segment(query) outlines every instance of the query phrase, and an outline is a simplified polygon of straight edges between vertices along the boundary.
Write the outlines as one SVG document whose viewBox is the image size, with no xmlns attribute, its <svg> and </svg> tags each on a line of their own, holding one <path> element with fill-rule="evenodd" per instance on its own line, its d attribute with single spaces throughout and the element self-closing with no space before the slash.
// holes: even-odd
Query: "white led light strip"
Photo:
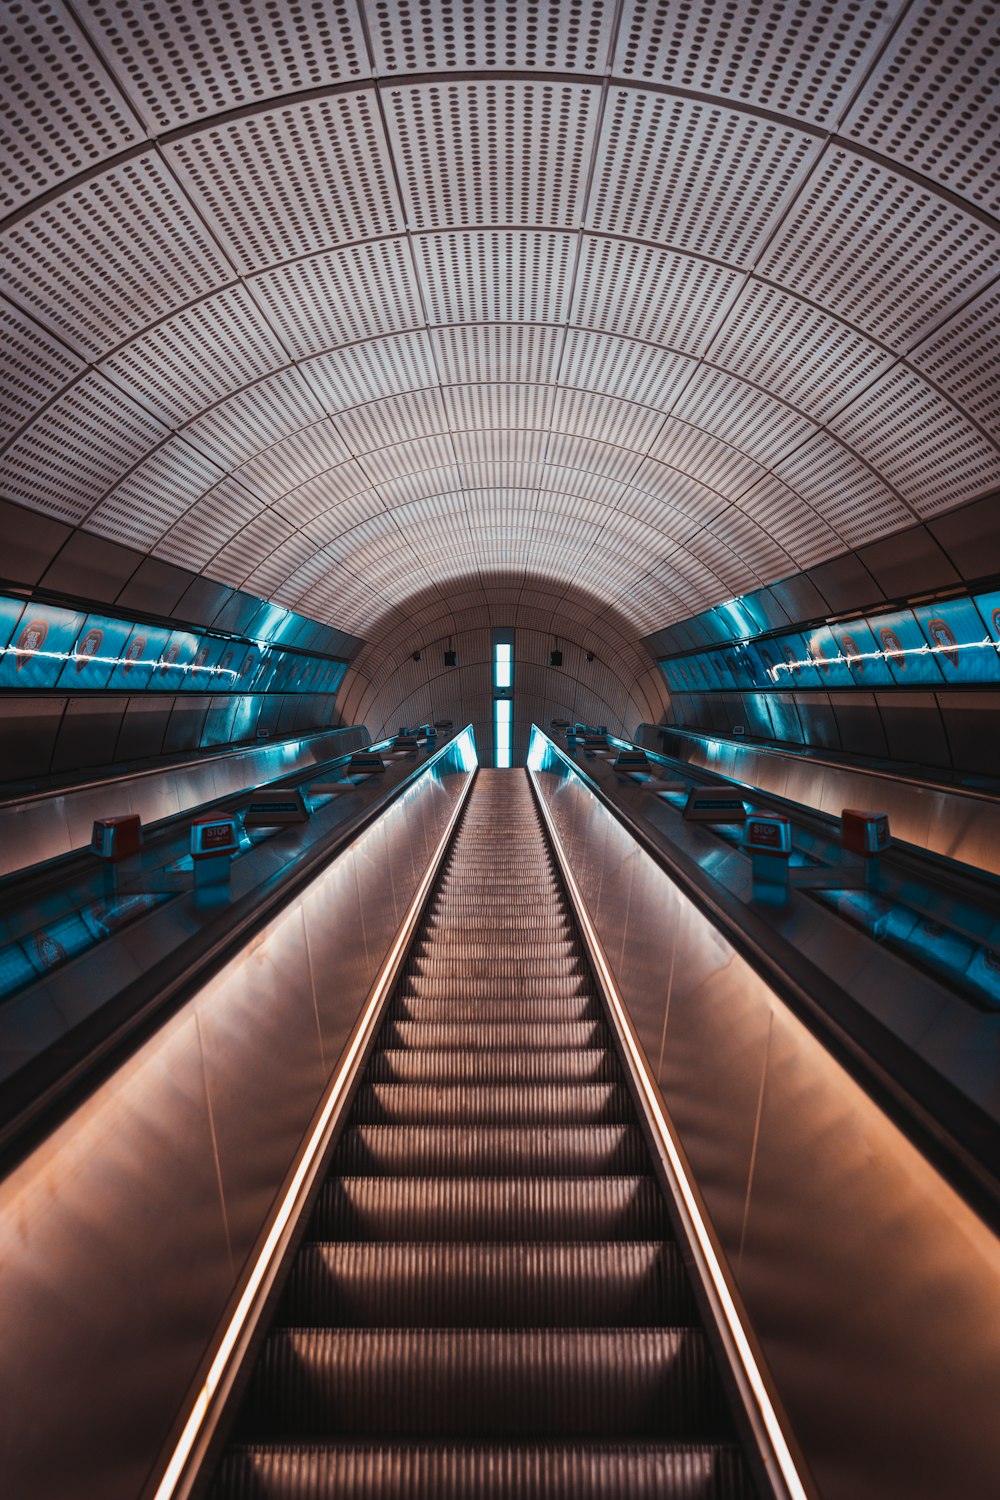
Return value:
<svg viewBox="0 0 1000 1500">
<path fill-rule="evenodd" d="M 747 1384 L 751 1392 L 789 1500 L 811 1500 L 789 1448 L 729 1286 L 671 1126 L 660 1103 L 659 1094 L 649 1074 L 644 1056 L 636 1040 L 615 980 L 569 864 L 538 783 L 536 770 L 530 769 L 536 797 L 559 860 L 561 873 L 569 892 L 575 916 L 580 925 L 622 1041 L 628 1053 L 633 1075 L 641 1090 L 649 1119 L 654 1126 L 685 1210 L 689 1231 L 693 1234 Z M 761 1456 L 767 1464 L 766 1451 Z"/>
<path fill-rule="evenodd" d="M 329 1085 L 318 1118 L 234 1312 L 154 1495 L 154 1500 L 172 1500 L 186 1491 L 178 1490 L 214 1400 L 228 1373 L 231 1361 L 277 1253 L 327 1143 L 328 1133 L 354 1075 L 355 1065 L 363 1054 L 374 1026 L 380 1019 L 383 1000 L 396 977 L 398 963 L 407 948 L 472 783 L 471 772 L 377 977 L 338 1072 Z M 188 1474 L 188 1489 L 196 1476 Z"/>
</svg>

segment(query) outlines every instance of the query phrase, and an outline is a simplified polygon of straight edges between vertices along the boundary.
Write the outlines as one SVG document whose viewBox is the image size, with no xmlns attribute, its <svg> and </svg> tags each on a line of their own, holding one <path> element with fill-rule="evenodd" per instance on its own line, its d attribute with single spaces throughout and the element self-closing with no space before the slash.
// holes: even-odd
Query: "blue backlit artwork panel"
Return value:
<svg viewBox="0 0 1000 1500">
<path fill-rule="evenodd" d="M 870 627 L 894 681 L 900 685 L 931 686 L 940 685 L 943 679 L 934 654 L 930 650 L 925 636 L 912 612 L 907 609 L 887 615 L 881 615 L 870 621 Z"/>
<path fill-rule="evenodd" d="M 0 689 L 15 691 L 36 690 L 176 693 L 180 691 L 233 695 L 280 691 L 312 694 L 336 691 L 347 670 L 346 662 L 307 652 L 297 652 L 200 629 L 177 630 L 0 595 Z M 268 627 L 301 629 L 302 620 L 277 607 L 268 613 Z"/>
<path fill-rule="evenodd" d="M 934 657 L 937 667 L 945 682 L 964 684 L 1000 680 L 1000 659 L 983 617 L 971 599 L 961 598 L 915 607 L 914 615 Z"/>
<path fill-rule="evenodd" d="M 788 631 L 761 639 L 745 640 L 660 662 L 661 671 L 673 691 L 781 689 L 787 691 L 817 688 L 939 687 L 945 684 L 990 684 L 1000 681 L 1000 590 L 971 597 L 963 596 L 828 625 L 824 623 L 804 632 Z M 730 623 L 742 623 L 730 609 Z"/>
<path fill-rule="evenodd" d="M 65 664 L 58 679 L 58 687 L 71 691 L 86 689 L 101 689 L 107 687 L 113 672 L 117 666 L 130 633 L 130 625 L 126 622 L 90 614 L 86 619 L 73 646 L 70 658 Z"/>
<path fill-rule="evenodd" d="M 22 690 L 55 687 L 84 624 L 85 616 L 80 612 L 32 603 L 24 607 L 0 661 L 0 686 Z"/>
</svg>

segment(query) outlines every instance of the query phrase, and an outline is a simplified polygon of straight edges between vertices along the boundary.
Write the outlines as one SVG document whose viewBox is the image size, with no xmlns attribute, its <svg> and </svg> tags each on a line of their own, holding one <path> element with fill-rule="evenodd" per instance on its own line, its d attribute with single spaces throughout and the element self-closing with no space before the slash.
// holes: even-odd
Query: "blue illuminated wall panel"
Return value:
<svg viewBox="0 0 1000 1500">
<path fill-rule="evenodd" d="M 713 692 L 729 690 L 877 689 L 885 687 L 935 688 L 947 684 L 990 684 L 1000 681 L 1000 591 L 888 611 L 831 625 L 820 624 L 805 631 L 790 631 L 754 640 L 735 640 L 729 644 L 662 661 L 659 665 L 671 692 Z"/>
</svg>

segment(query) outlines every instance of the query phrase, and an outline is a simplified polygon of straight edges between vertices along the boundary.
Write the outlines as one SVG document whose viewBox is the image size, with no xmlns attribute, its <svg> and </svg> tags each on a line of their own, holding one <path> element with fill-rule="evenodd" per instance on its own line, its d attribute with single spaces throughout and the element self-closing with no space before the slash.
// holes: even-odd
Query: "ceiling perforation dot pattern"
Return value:
<svg viewBox="0 0 1000 1500">
<path fill-rule="evenodd" d="M 75 173 L 89 168 L 141 139 L 143 135 L 70 15 L 61 6 L 40 0 L 8 5 L 0 17 L 0 149 L 3 160 L 0 193 L 0 210 L 8 211 Z"/>
<path fill-rule="evenodd" d="M 605 686 L 589 700 L 655 714 L 657 696 L 629 696 L 646 673 L 638 638 L 717 602 L 1000 488 L 1000 245 L 996 84 L 1000 34 L 991 0 L 573 0 L 87 0 L 0 0 L 6 78 L 1 218 L 0 488 L 5 498 L 290 606 L 368 639 L 354 699 L 388 707 L 417 635 L 481 638 L 511 610 L 532 631 L 591 639 Z M 407 678 L 406 693 L 445 691 L 428 672 Z"/>
<path fill-rule="evenodd" d="M 280 5 L 261 0 L 237 0 L 220 6 L 200 0 L 97 0 L 86 8 L 88 27 L 107 65 L 151 129 L 164 130 L 204 116 L 228 111 L 250 102 L 361 76 L 368 72 L 360 20 L 351 0 L 282 0 Z"/>
</svg>

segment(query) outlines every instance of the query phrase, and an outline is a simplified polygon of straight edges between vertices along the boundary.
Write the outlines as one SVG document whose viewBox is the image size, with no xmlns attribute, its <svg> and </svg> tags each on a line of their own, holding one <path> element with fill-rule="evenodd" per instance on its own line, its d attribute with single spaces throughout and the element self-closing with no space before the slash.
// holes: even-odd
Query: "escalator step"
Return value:
<svg viewBox="0 0 1000 1500">
<path fill-rule="evenodd" d="M 664 1327 L 632 1329 L 283 1329 L 269 1334 L 250 1385 L 247 1413 L 256 1431 L 277 1436 L 348 1435 L 397 1438 L 475 1435 L 479 1439 L 639 1438 L 714 1438 L 727 1430 L 726 1409 L 716 1373 L 701 1329 Z"/>
<path fill-rule="evenodd" d="M 630 1097 L 622 1086 L 610 1083 L 565 1085 L 539 1084 L 483 1086 L 471 1085 L 419 1085 L 380 1083 L 362 1086 L 356 1098 L 352 1116 L 354 1123 L 422 1125 L 455 1123 L 510 1125 L 552 1125 L 614 1123 L 631 1119 Z"/>
<path fill-rule="evenodd" d="M 593 988 L 584 975 L 578 974 L 561 975 L 536 972 L 529 974 L 499 974 L 452 976 L 428 975 L 421 973 L 408 973 L 402 981 L 401 992 L 408 997 L 431 998 L 460 994 L 464 1001 L 478 1000 L 566 999 L 593 994 Z"/>
<path fill-rule="evenodd" d="M 449 957 L 438 956 L 433 949 L 410 959 L 407 973 L 423 977 L 458 980 L 498 977 L 513 977 L 531 979 L 541 973 L 560 978 L 578 977 L 589 984 L 589 976 L 582 958 L 575 954 L 554 951 L 547 957 L 541 955 L 527 956 L 519 951 L 503 956 L 471 958 L 460 954 Z"/>
<path fill-rule="evenodd" d="M 614 1083 L 527 1083 L 523 1085 L 466 1085 L 455 1083 L 374 1083 L 358 1090 L 351 1119 L 358 1125 L 453 1125 L 460 1121 L 473 1125 L 608 1125 L 631 1120 L 631 1102 L 625 1089 Z"/>
<path fill-rule="evenodd" d="M 284 1293 L 279 1320 L 288 1326 L 447 1327 L 613 1327 L 692 1324 L 697 1316 L 679 1248 L 673 1241 L 555 1245 L 306 1243 L 299 1252 Z"/>
<path fill-rule="evenodd" d="M 575 934 L 547 937 L 543 934 L 520 934 L 508 944 L 502 940 L 503 935 L 493 930 L 492 939 L 468 937 L 465 931 L 460 934 L 441 931 L 432 942 L 419 937 L 413 948 L 413 956 L 421 961 L 427 959 L 443 963 L 483 965 L 485 972 L 492 972 L 491 965 L 495 964 L 500 972 L 511 961 L 542 965 L 554 960 L 582 957 L 582 946 Z"/>
<path fill-rule="evenodd" d="M 399 1049 L 376 1052 L 370 1060 L 367 1076 L 371 1083 L 511 1083 L 570 1083 L 617 1082 L 620 1078 L 620 1067 L 614 1054 L 605 1048 L 590 1048 L 576 1051 L 555 1049 L 499 1053 L 492 1050 L 427 1052 Z"/>
<path fill-rule="evenodd" d="M 606 1043 L 607 1033 L 603 1020 L 595 1018 L 576 1023 L 505 1021 L 487 1021 L 476 1024 L 475 1044 L 484 1051 L 523 1051 L 535 1047 L 547 1049 L 589 1049 Z M 401 1048 L 419 1050 L 466 1050 L 470 1043 L 469 1025 L 453 1022 L 421 1022 L 391 1018 L 380 1036 L 386 1049 Z"/>
<path fill-rule="evenodd" d="M 480 908 L 473 908 L 451 919 L 434 911 L 427 918 L 425 930 L 428 935 L 447 937 L 461 931 L 462 939 L 490 942 L 494 950 L 507 944 L 518 947 L 521 934 L 528 940 L 538 941 L 543 938 L 551 940 L 567 939 L 573 935 L 570 919 L 562 911 L 535 907 L 527 909 L 514 920 L 500 916 L 493 920 L 483 916 Z"/>
<path fill-rule="evenodd" d="M 538 1128 L 442 1126 L 362 1126 L 346 1130 L 334 1159 L 334 1171 L 349 1176 L 401 1176 L 413 1172 L 426 1176 L 480 1177 L 640 1175 L 648 1169 L 648 1153 L 642 1136 L 633 1124 Z"/>
<path fill-rule="evenodd" d="M 447 997 L 407 995 L 404 990 L 393 1003 L 392 1013 L 394 1018 L 419 1021 L 484 1022 L 506 1021 L 571 1023 L 597 1018 L 599 1014 L 598 1001 L 591 995 L 547 998 L 541 997 L 521 999 L 480 997 L 476 999 L 465 999 L 459 992 Z"/>
<path fill-rule="evenodd" d="M 457 1444 L 368 1446 L 354 1443 L 334 1446 L 300 1445 L 238 1447 L 226 1458 L 211 1500 L 754 1500 L 739 1451 L 729 1444 L 629 1444 L 463 1446 Z"/>
<path fill-rule="evenodd" d="M 323 1183 L 314 1214 L 313 1235 L 318 1239 L 493 1241 L 640 1239 L 671 1237 L 668 1221 L 654 1177 L 637 1175 L 599 1178 L 492 1179 L 345 1177 Z"/>
</svg>

